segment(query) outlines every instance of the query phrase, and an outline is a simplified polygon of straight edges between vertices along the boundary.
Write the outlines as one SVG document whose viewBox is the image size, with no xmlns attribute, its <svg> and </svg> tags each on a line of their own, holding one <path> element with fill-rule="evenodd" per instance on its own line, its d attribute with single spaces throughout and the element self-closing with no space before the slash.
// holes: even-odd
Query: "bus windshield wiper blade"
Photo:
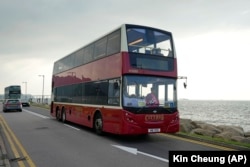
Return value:
<svg viewBox="0 0 250 167">
<path fill-rule="evenodd" d="M 150 107 L 147 106 L 142 106 L 144 107 L 140 107 L 139 110 L 135 111 L 138 113 L 142 111 L 143 109 L 148 108 Z"/>
</svg>

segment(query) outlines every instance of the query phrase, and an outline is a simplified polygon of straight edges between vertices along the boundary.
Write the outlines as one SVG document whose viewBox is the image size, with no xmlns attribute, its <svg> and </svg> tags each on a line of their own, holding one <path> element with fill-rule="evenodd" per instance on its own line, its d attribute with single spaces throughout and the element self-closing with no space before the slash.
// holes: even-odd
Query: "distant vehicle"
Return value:
<svg viewBox="0 0 250 167">
<path fill-rule="evenodd" d="M 10 85 L 12 86 L 5 87 L 4 94 L 4 99 L 20 99 L 21 97 L 21 86 L 19 85 Z"/>
<path fill-rule="evenodd" d="M 30 106 L 30 102 L 26 99 L 21 99 L 22 106 L 25 107 L 25 106 L 28 107 Z"/>
<path fill-rule="evenodd" d="M 21 99 L 5 99 L 3 103 L 3 112 L 11 111 L 14 110 L 12 111 L 16 110 L 22 112 L 22 104 L 20 100 Z"/>
<path fill-rule="evenodd" d="M 179 115 L 177 101 L 177 61 L 172 33 L 167 31 L 145 26 L 125 24 L 115 30 L 105 35 L 55 62 L 52 77 L 51 115 L 59 120 L 63 122 L 68 121 L 83 125 L 94 129 L 99 134 L 105 132 L 123 135 L 142 135 L 152 133 L 174 133 L 179 131 Z"/>
</svg>

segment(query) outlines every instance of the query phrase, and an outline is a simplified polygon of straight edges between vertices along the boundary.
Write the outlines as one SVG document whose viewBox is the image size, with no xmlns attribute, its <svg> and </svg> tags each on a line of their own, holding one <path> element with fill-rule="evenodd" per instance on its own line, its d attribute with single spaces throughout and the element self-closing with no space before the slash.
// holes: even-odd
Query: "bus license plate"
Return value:
<svg viewBox="0 0 250 167">
<path fill-rule="evenodd" d="M 159 129 L 161 128 L 154 128 L 152 129 L 148 129 L 148 133 L 154 133 L 162 131 Z"/>
</svg>

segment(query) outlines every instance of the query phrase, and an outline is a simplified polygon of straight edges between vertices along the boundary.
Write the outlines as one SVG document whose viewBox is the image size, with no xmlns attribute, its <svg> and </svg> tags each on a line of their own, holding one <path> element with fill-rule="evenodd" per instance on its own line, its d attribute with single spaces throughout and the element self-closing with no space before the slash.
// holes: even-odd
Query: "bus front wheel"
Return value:
<svg viewBox="0 0 250 167">
<path fill-rule="evenodd" d="M 59 108 L 57 108 L 56 113 L 56 118 L 59 122 L 61 120 L 61 116 Z"/>
<path fill-rule="evenodd" d="M 94 128 L 96 132 L 98 135 L 102 135 L 103 133 L 103 122 L 102 117 L 100 113 L 97 113 L 94 118 L 95 118 L 94 121 Z"/>
</svg>

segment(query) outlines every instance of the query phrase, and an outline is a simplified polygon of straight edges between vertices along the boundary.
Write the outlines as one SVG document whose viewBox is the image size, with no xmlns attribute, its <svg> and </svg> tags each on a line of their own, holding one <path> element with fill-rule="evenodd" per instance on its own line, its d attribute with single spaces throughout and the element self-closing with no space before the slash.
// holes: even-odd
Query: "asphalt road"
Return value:
<svg viewBox="0 0 250 167">
<path fill-rule="evenodd" d="M 163 134 L 153 134 L 146 137 L 126 137 L 107 134 L 103 136 L 98 136 L 91 129 L 69 123 L 65 124 L 51 117 L 48 110 L 35 107 L 25 107 L 22 112 L 10 112 L 4 113 L 1 111 L 0 113 L 3 119 L 5 136 L 4 138 L 6 145 L 8 157 L 12 166 L 49 167 L 81 167 L 85 166 L 94 167 L 126 167 L 130 166 L 137 167 L 168 167 L 169 165 L 168 161 L 169 151 L 178 150 L 219 150 L 224 148 L 216 147 L 202 143 L 182 139 Z"/>
</svg>

